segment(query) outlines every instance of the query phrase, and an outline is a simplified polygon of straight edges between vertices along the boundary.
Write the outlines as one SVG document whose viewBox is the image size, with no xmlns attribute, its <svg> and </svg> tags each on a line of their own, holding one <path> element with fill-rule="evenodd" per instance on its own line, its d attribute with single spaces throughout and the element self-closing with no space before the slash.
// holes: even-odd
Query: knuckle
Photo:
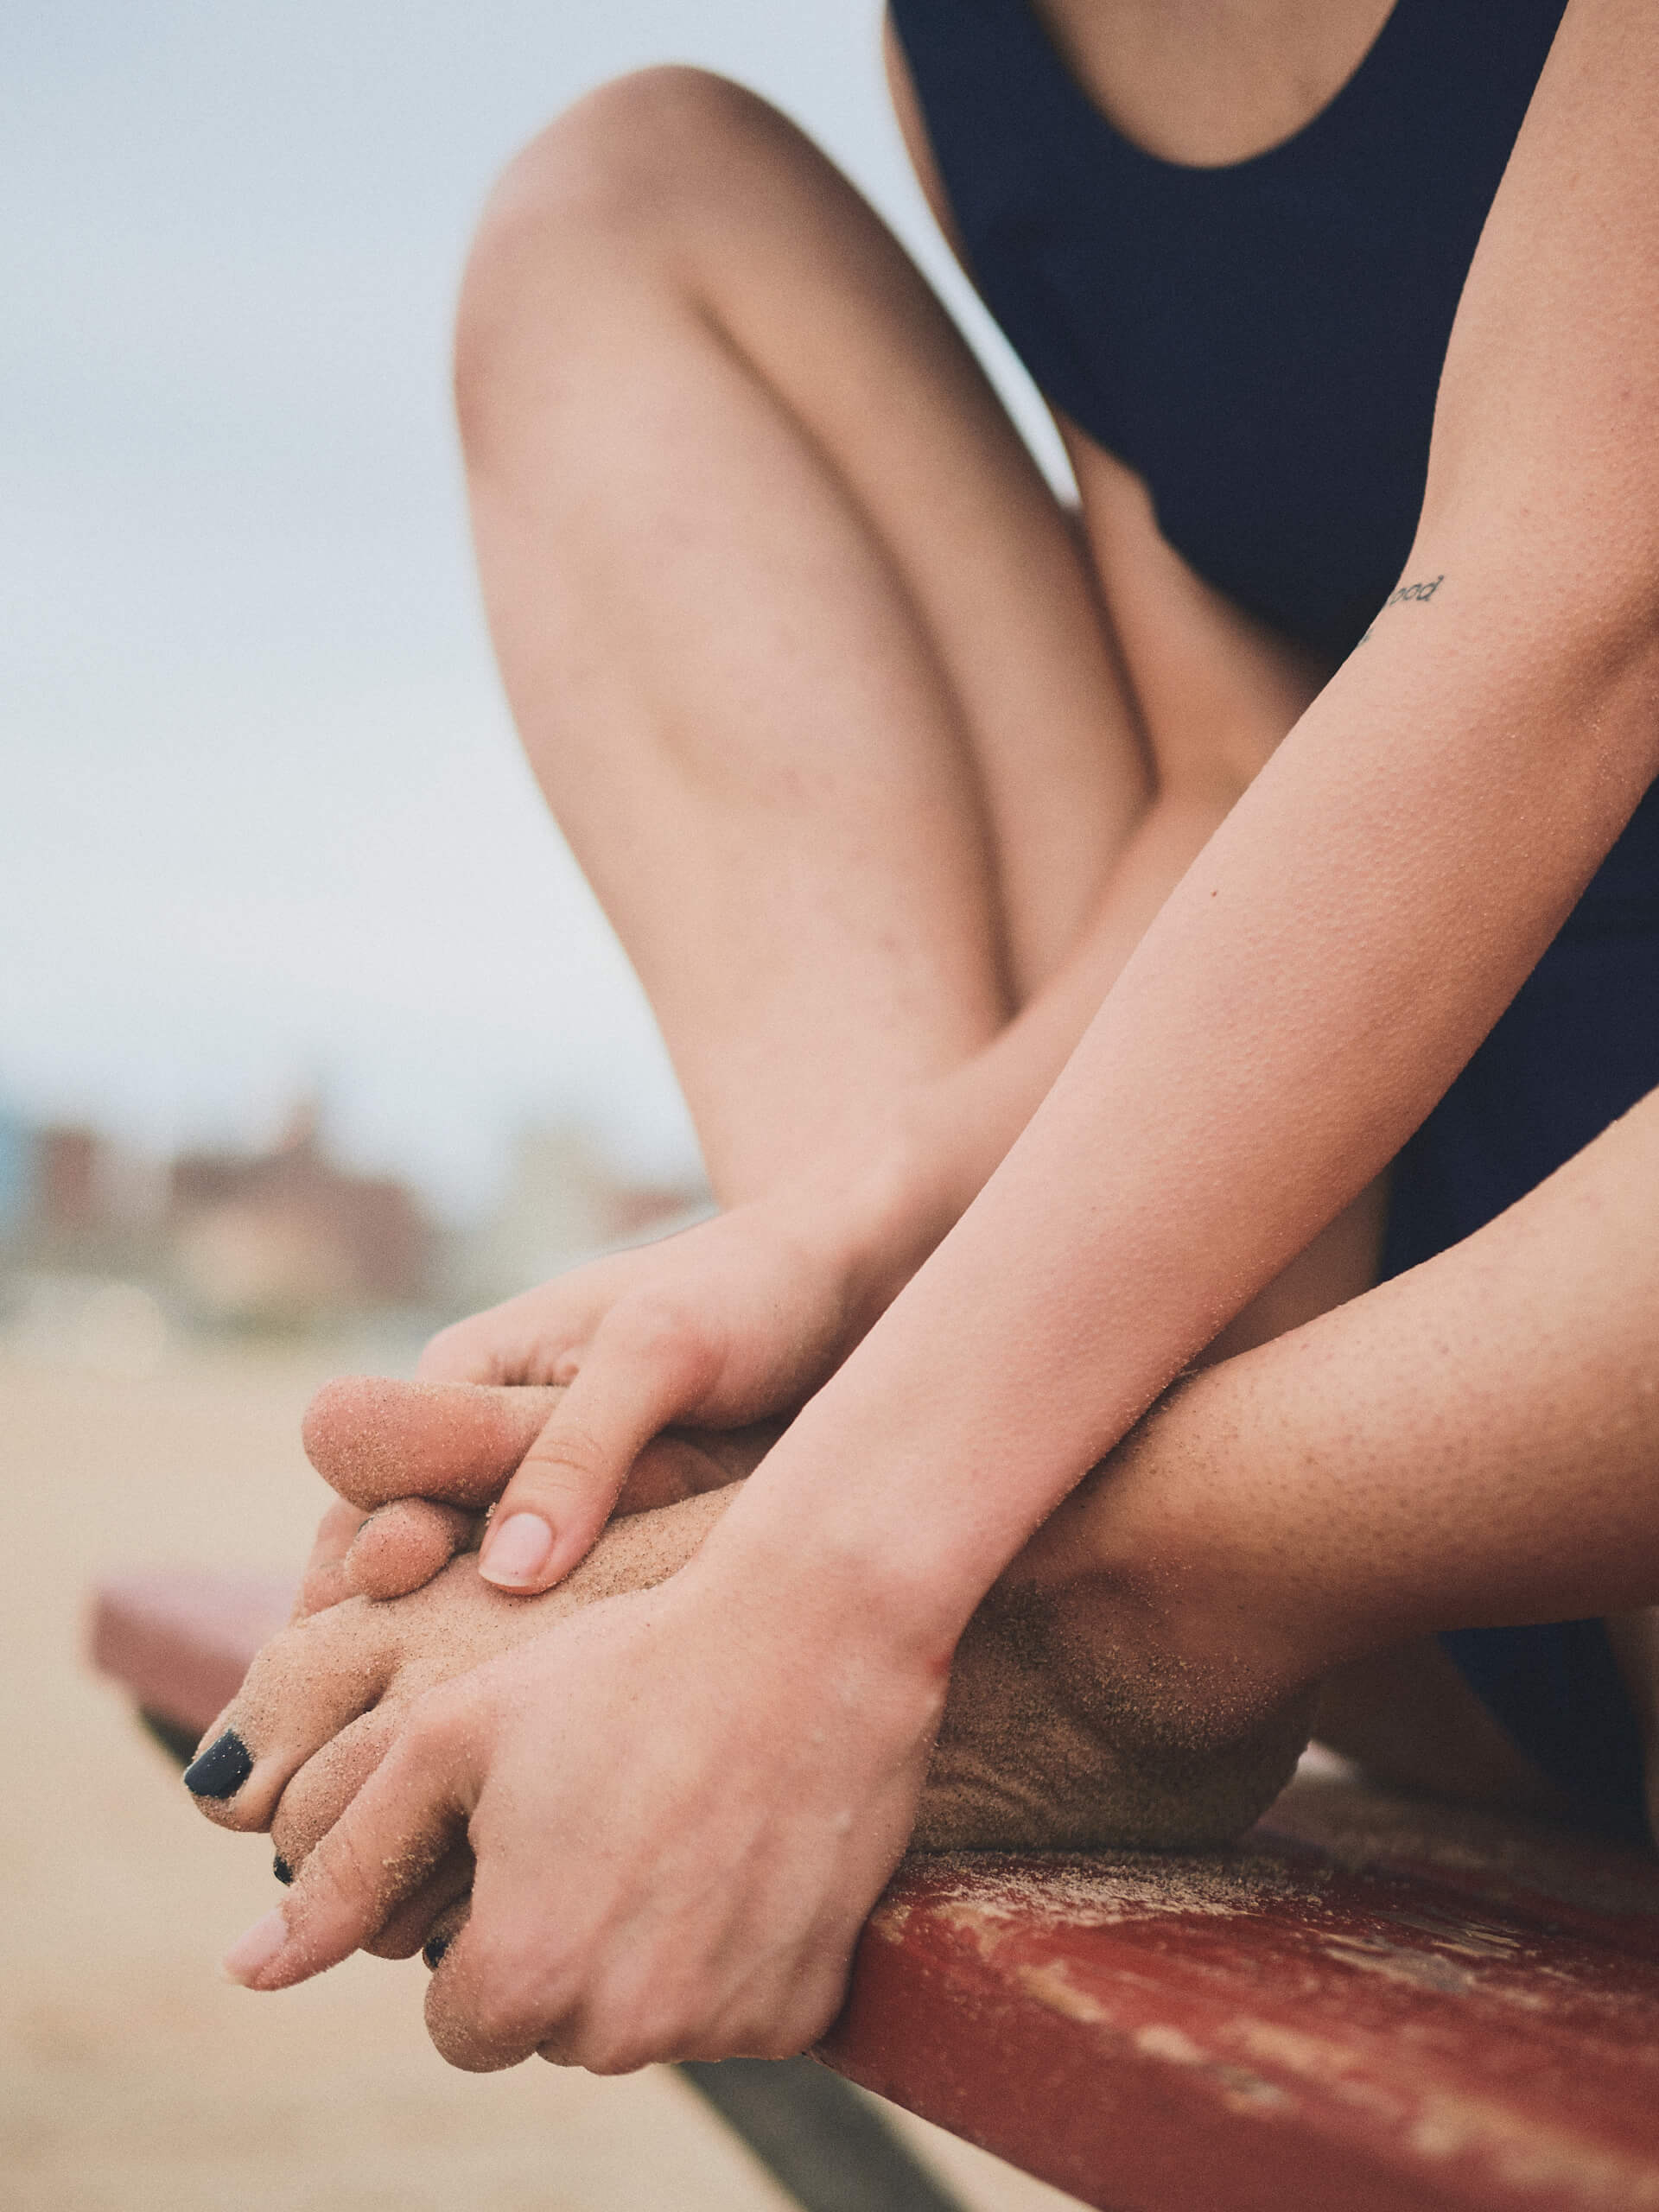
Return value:
<svg viewBox="0 0 1659 2212">
<path fill-rule="evenodd" d="M 608 1968 L 589 1984 L 575 2038 L 578 2062 L 590 2071 L 610 2074 L 629 2073 L 652 2063 L 690 2056 L 709 2033 L 709 1996 L 702 1977 L 649 1946 L 612 1959 Z"/>
<path fill-rule="evenodd" d="M 683 1293 L 656 1284 L 636 1290 L 618 1302 L 604 1325 L 605 1348 L 652 1366 L 682 1387 L 693 1387 L 711 1380 L 717 1357 L 709 1334 L 707 1312 Z"/>
<path fill-rule="evenodd" d="M 659 2045 L 646 2036 L 623 2034 L 591 2036 L 582 2040 L 578 2062 L 587 2072 L 601 2076 L 620 2076 L 632 2073 L 671 2055 L 671 2045 Z"/>
<path fill-rule="evenodd" d="M 671 1351 L 696 1333 L 697 1325 L 694 1313 L 683 1295 L 665 1287 L 653 1284 L 637 1287 L 618 1300 L 606 1322 L 603 1333 L 613 1344 L 621 1343 L 631 1351 Z"/>
<path fill-rule="evenodd" d="M 332 1828 L 313 1848 L 291 1894 L 297 1904 L 313 1912 L 332 1905 L 355 1913 L 378 1901 L 384 1881 L 383 1870 L 370 1865 L 359 1843 L 355 1825 L 347 1819 Z"/>
<path fill-rule="evenodd" d="M 526 1456 L 496 1512 L 498 1520 L 538 1497 L 566 1498 L 586 1495 L 609 1476 L 611 1455 L 597 1435 L 583 1426 L 562 1426 L 558 1435 L 538 1442 Z"/>
<path fill-rule="evenodd" d="M 589 2009 L 575 2040 L 577 2063 L 595 2075 L 620 2075 L 637 2071 L 652 2063 L 679 2055 L 685 2040 L 685 2027 L 677 2008 L 645 2004 L 631 2005 L 601 2000 Z"/>
</svg>

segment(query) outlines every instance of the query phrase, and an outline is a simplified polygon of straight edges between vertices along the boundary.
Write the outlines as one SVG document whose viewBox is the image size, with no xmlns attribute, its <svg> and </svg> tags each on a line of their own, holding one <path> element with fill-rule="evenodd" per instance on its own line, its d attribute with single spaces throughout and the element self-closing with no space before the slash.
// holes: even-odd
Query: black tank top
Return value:
<svg viewBox="0 0 1659 2212">
<path fill-rule="evenodd" d="M 1182 167 L 1139 151 L 1109 124 L 1076 83 L 1024 0 L 891 0 L 938 168 L 982 293 L 1046 395 L 1148 483 L 1163 533 L 1199 573 L 1280 631 L 1336 660 L 1351 650 L 1402 571 L 1421 506 L 1435 392 L 1457 303 L 1479 234 L 1561 16 L 1565 0 L 1400 0 L 1364 60 L 1338 95 L 1296 136 L 1254 159 L 1214 169 Z M 1480 1229 L 1659 1084 L 1659 786 L 1654 787 L 1531 977 L 1394 1165 L 1383 1273 L 1399 1273 Z M 1449 1632 L 1443 1645 L 1497 1719 L 1586 1818 L 1636 1842 L 1647 1838 L 1642 1737 L 1599 1620 Z"/>
<path fill-rule="evenodd" d="M 1199 573 L 1277 629 L 1336 660 L 1354 645 L 1407 561 L 1421 500 L 1435 393 L 1456 306 L 1479 234 L 1564 9 L 1564 0 L 1400 0 L 1357 71 L 1331 102 L 1294 137 L 1254 158 L 1218 168 L 1185 167 L 1142 152 L 1117 132 L 1077 84 L 1024 0 L 892 0 L 892 18 L 906 54 L 937 162 L 980 290 L 1039 386 L 1076 423 L 1146 479 L 1165 535 Z"/>
</svg>

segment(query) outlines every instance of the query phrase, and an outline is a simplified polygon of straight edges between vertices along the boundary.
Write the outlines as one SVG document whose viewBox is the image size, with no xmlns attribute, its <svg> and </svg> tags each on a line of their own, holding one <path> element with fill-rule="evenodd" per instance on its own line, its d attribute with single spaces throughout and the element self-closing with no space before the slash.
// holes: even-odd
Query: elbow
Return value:
<svg viewBox="0 0 1659 2212">
<path fill-rule="evenodd" d="M 1501 648 L 1535 680 L 1553 674 L 1570 683 L 1587 706 L 1651 697 L 1659 671 L 1659 486 L 1622 441 L 1617 452 L 1573 447 L 1570 483 L 1562 481 L 1561 456 L 1551 453 L 1502 470 L 1459 464 L 1455 449 L 1440 446 L 1433 455 L 1421 518 L 1405 578 L 1445 575 L 1448 613 L 1460 601 Z"/>
<path fill-rule="evenodd" d="M 1508 697 L 1523 724 L 1541 717 L 1558 731 L 1574 728 L 1652 778 L 1659 774 L 1659 521 L 1610 506 L 1596 532 L 1540 500 L 1487 500 L 1473 513 L 1462 502 L 1426 503 L 1423 522 L 1402 583 L 1423 576 L 1439 579 L 1437 642 L 1493 700 Z"/>
</svg>

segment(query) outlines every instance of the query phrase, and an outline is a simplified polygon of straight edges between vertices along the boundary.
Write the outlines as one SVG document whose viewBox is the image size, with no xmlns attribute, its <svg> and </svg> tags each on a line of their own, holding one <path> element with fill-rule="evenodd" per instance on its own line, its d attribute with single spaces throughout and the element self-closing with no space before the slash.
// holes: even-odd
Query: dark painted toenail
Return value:
<svg viewBox="0 0 1659 2212">
<path fill-rule="evenodd" d="M 435 1971 L 449 1947 L 452 1939 L 449 1936 L 442 1934 L 432 1936 L 423 1947 L 422 1955 L 424 1962 L 429 1970 Z"/>
<path fill-rule="evenodd" d="M 279 1853 L 274 1856 L 272 1865 L 272 1873 L 281 1885 L 290 1885 L 294 1879 L 294 1871 L 289 1862 Z"/>
<path fill-rule="evenodd" d="M 188 1766 L 182 1779 L 194 1796 L 218 1800 L 228 1798 L 238 1790 L 252 1770 L 253 1760 L 242 1739 L 232 1731 L 226 1731 Z"/>
</svg>

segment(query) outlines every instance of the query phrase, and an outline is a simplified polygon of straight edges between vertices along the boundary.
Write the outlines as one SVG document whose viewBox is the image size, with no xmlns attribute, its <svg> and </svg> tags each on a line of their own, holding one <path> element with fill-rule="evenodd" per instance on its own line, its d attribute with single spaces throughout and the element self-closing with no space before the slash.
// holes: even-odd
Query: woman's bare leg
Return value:
<svg viewBox="0 0 1659 2212">
<path fill-rule="evenodd" d="M 752 1197 L 827 1145 L 877 1129 L 895 1094 L 965 1059 L 1066 955 L 1146 800 L 1147 779 L 1131 709 L 1090 572 L 1071 529 L 957 333 L 896 243 L 850 187 L 791 125 L 750 94 L 699 73 L 666 69 L 607 87 L 556 124 L 513 165 L 488 211 L 462 296 L 457 381 L 480 563 L 495 644 L 518 725 L 543 787 L 644 980 L 686 1090 L 718 1193 Z"/>
</svg>

